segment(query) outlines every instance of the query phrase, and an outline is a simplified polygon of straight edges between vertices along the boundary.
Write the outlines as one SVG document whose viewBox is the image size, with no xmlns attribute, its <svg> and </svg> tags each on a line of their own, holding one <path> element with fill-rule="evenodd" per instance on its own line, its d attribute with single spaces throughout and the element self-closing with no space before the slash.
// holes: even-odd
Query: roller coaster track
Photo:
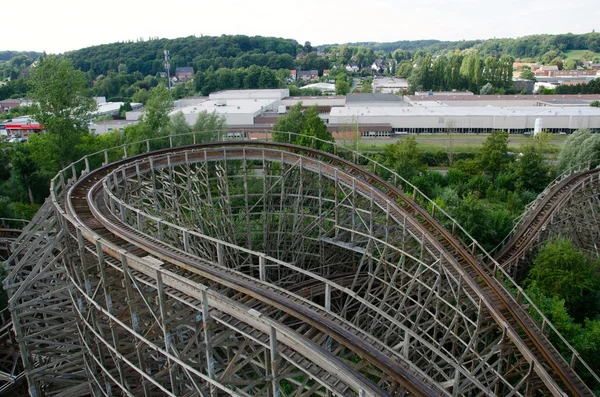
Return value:
<svg viewBox="0 0 600 397">
<path fill-rule="evenodd" d="M 502 248 L 495 254 L 495 259 L 505 268 L 517 276 L 523 272 L 519 264 L 536 246 L 538 241 L 543 241 L 539 235 L 546 230 L 557 214 L 561 210 L 567 205 L 575 192 L 598 185 L 600 174 L 600 168 L 594 168 L 574 172 L 562 177 L 549 186 L 538 198 L 524 215 L 509 236 L 505 239 L 506 243 L 501 244 Z M 574 202 L 569 204 L 575 207 L 583 207 L 586 203 Z M 593 214 L 594 208 L 584 208 L 583 210 Z M 568 233 L 568 230 L 562 230 L 563 233 Z"/>
<path fill-rule="evenodd" d="M 16 343 L 14 333 L 12 332 L 13 326 L 9 312 L 4 308 L 0 313 L 0 395 L 4 395 L 11 392 L 15 395 L 17 389 L 24 391 L 20 388 L 20 383 L 25 377 L 19 352 L 18 344 Z M 27 223 L 27 221 L 18 219 L 6 219 L 4 218 L 0 220 L 0 261 L 4 261 L 10 256 L 11 246 L 21 233 L 22 229 Z"/>
<path fill-rule="evenodd" d="M 88 380 L 63 392 L 83 395 L 85 389 L 109 396 L 116 390 L 127 395 L 261 395 L 414 395 L 593 395 L 574 369 L 582 370 L 578 356 L 567 362 L 530 315 L 521 290 L 513 297 L 499 263 L 487 263 L 475 242 L 466 243 L 456 223 L 448 224 L 440 209 L 427 210 L 403 192 L 408 187 L 364 169 L 355 156 L 351 161 L 317 150 L 287 144 L 244 141 L 187 146 L 159 150 L 110 162 L 106 150 L 102 155 L 104 164 L 92 171 L 91 157 L 62 171 L 52 184 L 52 202 L 33 224 L 47 225 L 48 235 L 28 233 L 9 260 L 10 280 L 17 280 L 33 248 L 24 239 L 45 239 L 56 244 L 41 257 L 60 259 L 60 280 L 68 286 L 60 304 L 73 310 L 73 322 L 64 321 L 57 325 L 77 336 L 68 346 L 80 345 L 71 362 L 80 362 Z M 45 390 L 39 368 L 50 366 L 52 359 L 39 360 L 48 352 L 25 355 L 30 387 Z M 10 291 L 13 304 L 25 308 L 24 291 L 18 284 Z M 54 360 L 55 369 L 68 360 Z M 234 228 L 234 218 L 243 231 Z M 263 230 L 252 231 L 261 222 Z M 53 267 L 59 260 L 47 259 Z M 25 332 L 18 326 L 17 337 Z"/>
</svg>

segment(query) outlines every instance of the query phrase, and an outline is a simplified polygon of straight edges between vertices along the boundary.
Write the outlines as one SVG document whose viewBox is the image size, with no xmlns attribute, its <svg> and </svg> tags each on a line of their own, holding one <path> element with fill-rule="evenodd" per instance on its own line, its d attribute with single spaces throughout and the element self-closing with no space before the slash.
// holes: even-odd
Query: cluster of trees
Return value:
<svg viewBox="0 0 600 397">
<path fill-rule="evenodd" d="M 408 137 L 386 147 L 383 153 L 377 155 L 378 161 L 391 168 L 410 181 L 452 215 L 468 232 L 488 249 L 495 247 L 512 228 L 512 220 L 520 214 L 526 204 L 533 200 L 553 178 L 554 170 L 546 161 L 545 156 L 551 149 L 549 134 L 542 134 L 520 148 L 521 156 L 513 156 L 508 149 L 508 132 L 494 131 L 488 138 L 477 155 L 472 158 L 457 160 L 457 153 L 453 152 L 452 136 L 448 135 L 448 148 L 446 154 L 451 165 L 446 175 L 428 170 L 424 154 L 419 148 L 414 137 Z"/>
<path fill-rule="evenodd" d="M 577 84 L 573 85 L 561 85 L 555 88 L 555 94 L 600 94 L 600 79 L 596 78 L 588 83 Z"/>
<path fill-rule="evenodd" d="M 289 69 L 282 69 L 283 73 L 279 76 L 269 68 L 253 65 L 247 68 L 232 69 L 222 68 L 216 70 L 210 68 L 204 72 L 198 71 L 194 77 L 195 91 L 203 95 L 207 95 L 212 92 L 225 89 L 255 89 L 278 88 L 285 85 L 281 78 L 282 76 L 289 77 Z"/>
<path fill-rule="evenodd" d="M 378 43 L 368 42 L 347 44 L 347 46 L 354 47 L 363 46 L 374 50 L 389 53 L 397 49 L 412 51 L 423 50 L 430 53 L 452 52 L 456 50 L 476 49 L 484 56 L 490 56 L 497 58 L 503 55 L 508 55 L 518 58 L 529 58 L 535 61 L 552 60 L 562 52 L 572 50 L 588 50 L 592 52 L 600 52 L 600 33 L 592 32 L 591 33 L 581 34 L 533 35 L 516 38 L 503 38 L 483 40 L 459 41 L 418 40 L 414 41 L 400 41 L 388 43 Z M 550 58 L 552 50 L 556 54 Z"/>
<path fill-rule="evenodd" d="M 75 70 L 70 60 L 51 56 L 43 59 L 37 67 L 33 69 L 30 81 L 31 87 L 31 96 L 38 104 L 28 109 L 34 118 L 45 126 L 47 133 L 32 135 L 25 144 L 5 144 L 0 153 L 0 217 L 31 218 L 49 193 L 49 181 L 63 167 L 87 154 L 128 143 L 175 134 L 181 134 L 193 131 L 198 132 L 197 141 L 210 138 L 205 134 L 213 134 L 226 129 L 225 118 L 204 112 L 199 114 L 196 123 L 190 127 L 181 113 L 169 118 L 173 102 L 173 90 L 169 91 L 162 83 L 150 89 L 146 103 L 146 111 L 142 120 L 136 125 L 125 128 L 123 134 L 118 132 L 97 136 L 89 135 L 88 124 L 97 104 L 92 98 L 85 73 Z M 192 138 L 179 138 L 178 144 L 191 143 Z M 143 145 L 136 150 L 141 151 L 147 148 Z M 136 148 L 131 148 L 131 154 L 135 153 Z"/>
<path fill-rule="evenodd" d="M 560 332 L 564 336 L 596 373 L 600 372 L 600 358 L 597 353 L 600 346 L 600 269 L 598 258 L 577 250 L 569 240 L 560 237 L 551 240 L 541 247 L 534 260 L 524 283 L 526 292 L 529 296 Z M 566 357 L 570 357 L 570 352 L 565 349 L 563 345 L 553 333 L 550 338 Z"/>
<path fill-rule="evenodd" d="M 85 72 L 89 71 L 95 75 L 106 74 L 111 70 L 118 71 L 119 67 L 130 72 L 138 71 L 144 75 L 155 75 L 163 70 L 163 50 L 169 49 L 171 56 L 171 64 L 173 68 L 178 67 L 193 66 L 195 70 L 206 70 L 212 66 L 215 70 L 223 67 L 228 68 L 246 68 L 252 65 L 265 66 L 271 69 L 288 68 L 293 68 L 295 57 L 298 51 L 305 48 L 294 40 L 270 37 L 236 35 L 232 36 L 223 35 L 219 37 L 212 37 L 208 36 L 198 37 L 193 36 L 174 39 L 154 39 L 146 41 L 114 43 L 90 47 L 64 54 L 72 60 L 75 67 Z"/>
<path fill-rule="evenodd" d="M 320 150 L 331 151 L 333 147 L 326 142 L 334 142 L 332 134 L 328 130 L 324 122 L 319 116 L 316 106 L 308 109 L 304 110 L 301 101 L 299 103 L 290 108 L 289 112 L 285 116 L 281 117 L 273 127 L 273 131 L 272 135 L 274 141 L 289 143 L 316 148 Z"/>
<path fill-rule="evenodd" d="M 484 85 L 489 84 L 496 90 L 512 90 L 512 78 L 514 58 L 504 55 L 497 59 L 488 55 L 485 59 L 476 51 L 468 51 L 466 52 L 456 52 L 449 55 L 441 55 L 434 59 L 428 54 L 424 56 L 409 77 L 409 83 L 415 90 L 437 90 L 468 89 L 474 92 L 479 92 Z"/>
</svg>

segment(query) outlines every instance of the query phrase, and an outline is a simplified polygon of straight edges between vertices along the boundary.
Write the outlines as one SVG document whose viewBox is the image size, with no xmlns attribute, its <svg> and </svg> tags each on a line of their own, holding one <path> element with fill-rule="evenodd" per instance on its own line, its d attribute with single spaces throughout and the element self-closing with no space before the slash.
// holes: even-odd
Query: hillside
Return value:
<svg viewBox="0 0 600 397">
<path fill-rule="evenodd" d="M 146 41 L 114 43 L 90 47 L 63 54 L 72 59 L 75 67 L 85 72 L 91 71 L 93 75 L 106 74 L 110 70 L 132 72 L 138 71 L 143 75 L 154 75 L 163 70 L 163 52 L 166 48 L 170 51 L 172 67 L 193 66 L 195 70 L 205 70 L 212 66 L 215 70 L 221 67 L 232 68 L 244 68 L 252 65 L 265 66 L 274 69 L 293 67 L 298 45 L 295 40 L 279 38 L 255 36 L 251 37 L 239 35 L 233 36 L 224 35 L 219 37 L 191 37 L 172 39 L 155 39 Z"/>
<path fill-rule="evenodd" d="M 42 55 L 42 53 L 33 51 L 0 51 L 0 62 L 5 62 L 9 61 L 14 58 L 24 56 L 33 59 L 35 59 Z"/>
</svg>

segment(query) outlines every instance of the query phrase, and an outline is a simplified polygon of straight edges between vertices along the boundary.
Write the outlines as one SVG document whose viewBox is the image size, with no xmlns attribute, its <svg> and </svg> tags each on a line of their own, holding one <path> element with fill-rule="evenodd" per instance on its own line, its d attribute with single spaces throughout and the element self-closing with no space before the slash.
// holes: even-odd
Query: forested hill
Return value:
<svg viewBox="0 0 600 397">
<path fill-rule="evenodd" d="M 485 40 L 461 41 L 445 41 L 431 40 L 401 41 L 385 43 L 348 43 L 347 46 L 365 46 L 376 51 L 392 52 L 398 49 L 412 51 L 421 49 L 427 52 L 436 52 L 442 50 L 466 49 L 472 47 L 478 49 L 484 55 L 498 56 L 502 54 L 514 56 L 516 58 L 539 58 L 549 51 L 589 50 L 595 52 L 600 52 L 600 33 L 593 32 L 582 34 L 534 35 L 517 38 L 497 38 Z M 318 46 L 323 48 L 331 45 Z M 332 46 L 340 46 L 336 44 Z"/>
<path fill-rule="evenodd" d="M 7 61 L 9 61 L 14 58 L 21 56 L 25 56 L 31 58 L 31 59 L 35 59 L 42 55 L 42 53 L 33 51 L 0 51 L 0 62 Z"/>
<path fill-rule="evenodd" d="M 171 52 L 171 68 L 193 66 L 195 70 L 206 70 L 212 66 L 215 70 L 221 67 L 232 68 L 244 68 L 253 65 L 266 66 L 272 69 L 287 68 L 293 68 L 298 45 L 295 40 L 279 38 L 258 36 L 250 37 L 241 35 L 231 36 L 224 35 L 219 37 L 191 37 L 172 39 L 154 39 L 146 41 L 114 43 L 90 47 L 66 53 L 65 55 L 73 60 L 75 67 L 86 72 L 91 70 L 94 75 L 105 74 L 110 70 L 129 72 L 139 71 L 143 75 L 153 75 L 164 70 L 163 63 L 163 52 L 166 48 Z"/>
<path fill-rule="evenodd" d="M 423 50 L 427 52 L 435 52 L 448 49 L 459 49 L 461 50 L 470 48 L 482 42 L 482 40 L 462 41 L 457 41 L 423 40 L 403 40 L 405 41 L 387 42 L 360 42 L 343 44 L 352 47 L 365 47 L 370 48 L 376 51 L 392 52 L 398 49 L 409 51 Z M 338 47 L 341 45 L 339 44 L 333 44 L 331 45 L 321 45 L 317 47 L 320 49 L 333 46 Z"/>
</svg>

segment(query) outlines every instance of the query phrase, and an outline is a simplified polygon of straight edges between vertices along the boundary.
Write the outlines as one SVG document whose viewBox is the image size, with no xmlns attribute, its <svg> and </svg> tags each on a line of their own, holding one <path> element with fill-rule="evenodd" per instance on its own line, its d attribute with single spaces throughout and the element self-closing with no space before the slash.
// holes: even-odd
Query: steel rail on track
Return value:
<svg viewBox="0 0 600 397">
<path fill-rule="evenodd" d="M 53 179 L 52 186 L 52 192 L 57 194 L 60 190 L 64 190 L 68 179 L 70 179 L 70 177 L 64 173 L 69 170 L 69 167 L 60 173 L 57 177 Z M 448 237 L 457 251 L 462 251 L 462 254 L 468 254 L 460 241 L 454 241 L 453 236 L 446 232 L 443 228 L 439 228 L 437 232 L 444 234 Z M 417 205 L 414 207 L 423 217 L 431 218 L 429 214 Z M 89 172 L 90 168 L 88 160 L 92 156 L 85 156 L 85 171 Z M 73 180 L 78 179 L 78 172 L 73 164 L 71 168 L 73 172 Z M 398 194 L 402 193 L 393 185 L 389 185 L 392 189 L 396 190 Z M 104 150 L 104 156 L 107 161 L 108 159 L 108 152 Z M 130 157 L 124 161 L 130 161 L 134 159 L 134 157 Z M 125 157 L 127 157 L 126 149 L 123 147 Z M 164 149 L 164 152 L 172 151 L 173 149 Z M 173 138 L 169 137 L 171 144 Z M 150 146 L 147 140 L 147 147 L 151 147 Z M 309 150 L 306 148 L 301 148 L 304 150 Z M 350 164 L 354 165 L 354 163 L 347 162 Z M 78 170 L 82 170 L 81 166 Z M 437 222 L 433 221 L 433 225 Z M 529 328 L 525 327 L 526 331 Z M 215 145 L 221 145 L 221 143 Z"/>
<path fill-rule="evenodd" d="M 462 250 L 462 255 L 466 257 L 470 256 L 464 250 L 457 242 L 453 241 L 454 248 L 458 251 Z M 422 211 L 418 205 L 413 205 L 413 210 L 415 210 L 419 211 L 422 216 L 429 218 L 430 216 L 426 212 Z M 362 173 L 364 173 L 364 171 L 358 167 L 351 163 L 346 163 L 345 166 L 349 166 L 349 167 L 353 168 L 354 171 L 358 171 Z M 391 191 L 395 190 L 397 194 L 401 194 L 397 191 L 398 190 L 389 185 L 387 186 Z M 548 356 L 544 355 L 545 357 L 548 361 L 552 362 L 552 356 L 548 355 Z M 436 227 L 437 231 L 440 232 L 446 232 L 440 227 Z M 295 150 L 300 150 L 307 151 L 305 150 L 307 149 L 303 148 L 294 147 Z M 514 313 L 515 309 L 509 306 L 511 302 L 507 303 L 507 305 Z M 428 219 L 428 220 L 431 224 L 435 225 L 435 223 L 432 219 Z M 293 148 L 290 146 L 283 146 L 283 145 L 279 147 L 285 147 L 288 149 Z M 482 270 L 480 273 L 482 276 L 486 274 Z M 384 184 L 385 184 L 385 182 L 381 180 L 377 182 Z M 214 144 L 217 146 L 222 146 L 222 144 Z M 319 152 L 319 156 L 324 156 L 323 154 Z M 240 145 L 238 144 L 231 144 L 234 145 Z M 450 238 L 448 239 L 452 240 L 454 239 Z M 373 177 L 372 174 L 371 177 Z"/>
</svg>

